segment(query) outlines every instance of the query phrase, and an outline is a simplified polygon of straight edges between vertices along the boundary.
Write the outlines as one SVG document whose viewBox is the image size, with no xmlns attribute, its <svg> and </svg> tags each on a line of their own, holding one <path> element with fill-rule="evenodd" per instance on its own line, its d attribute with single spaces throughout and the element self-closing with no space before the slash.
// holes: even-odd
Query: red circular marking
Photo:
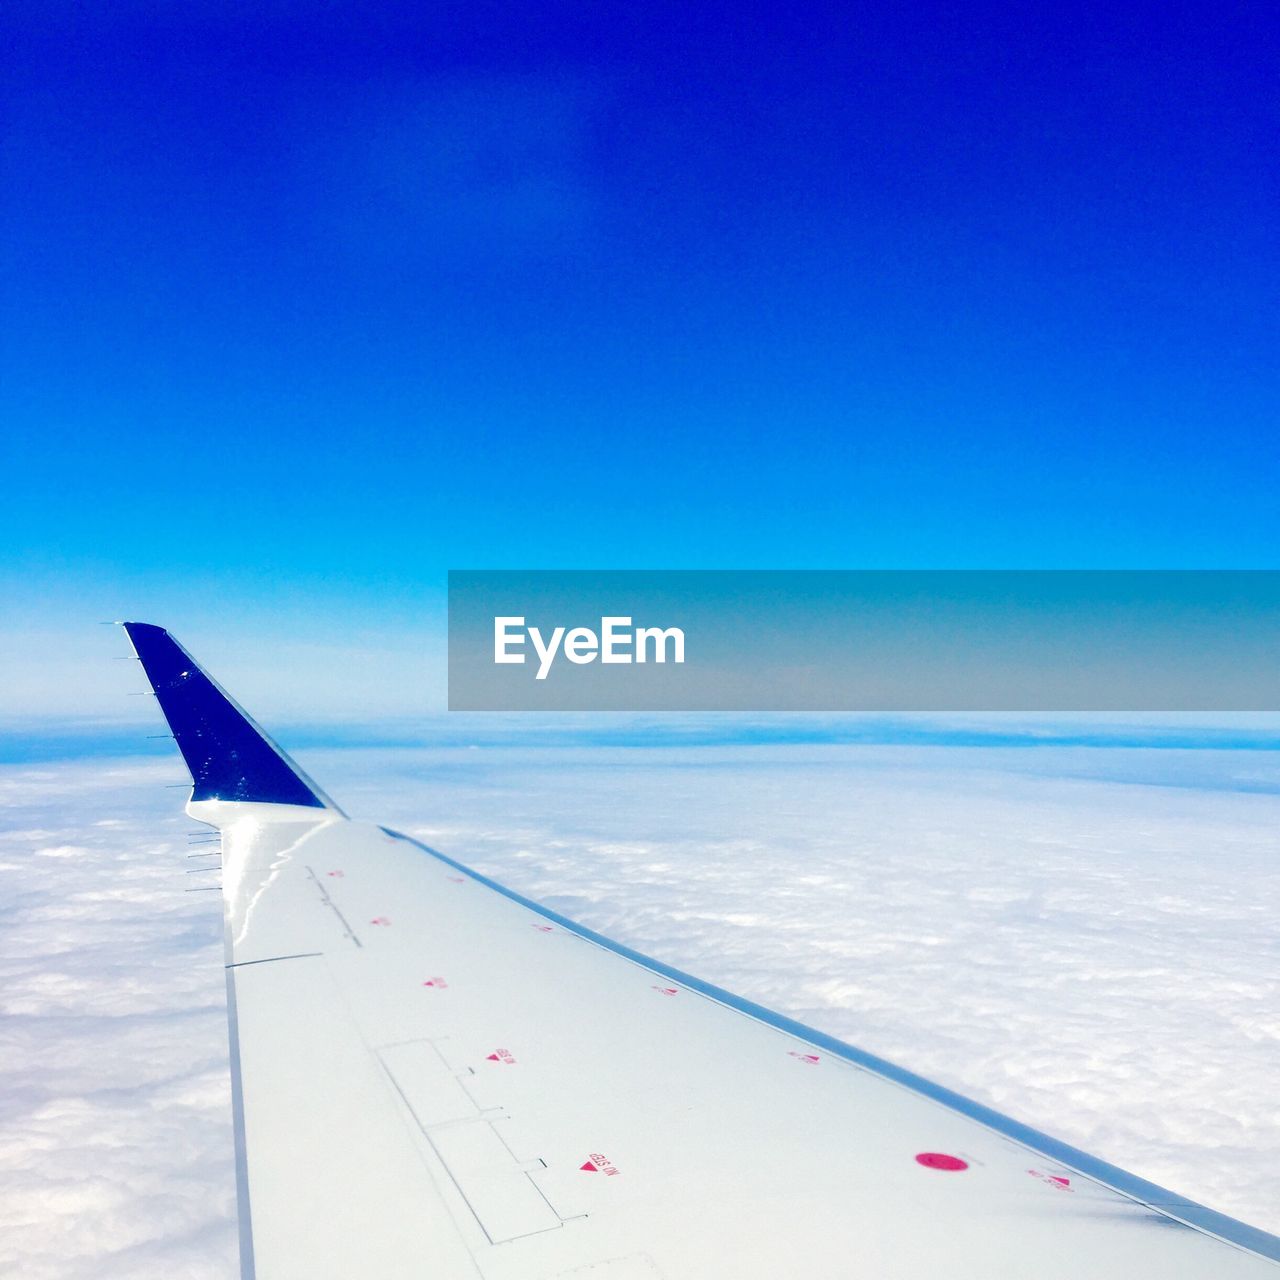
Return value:
<svg viewBox="0 0 1280 1280">
<path fill-rule="evenodd" d="M 925 1167 L 943 1171 L 963 1171 L 969 1167 L 967 1162 L 955 1156 L 947 1154 L 932 1152 L 918 1153 L 915 1157 L 916 1162 Z"/>
</svg>

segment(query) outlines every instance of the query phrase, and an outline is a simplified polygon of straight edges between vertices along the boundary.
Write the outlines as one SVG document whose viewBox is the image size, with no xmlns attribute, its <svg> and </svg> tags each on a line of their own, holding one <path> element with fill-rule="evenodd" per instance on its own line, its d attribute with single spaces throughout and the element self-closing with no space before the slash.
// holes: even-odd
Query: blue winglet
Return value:
<svg viewBox="0 0 1280 1280">
<path fill-rule="evenodd" d="M 245 801 L 327 808 L 337 808 L 200 667 L 162 627 L 128 621 L 122 624 L 146 673 L 193 780 L 192 800 Z"/>
</svg>

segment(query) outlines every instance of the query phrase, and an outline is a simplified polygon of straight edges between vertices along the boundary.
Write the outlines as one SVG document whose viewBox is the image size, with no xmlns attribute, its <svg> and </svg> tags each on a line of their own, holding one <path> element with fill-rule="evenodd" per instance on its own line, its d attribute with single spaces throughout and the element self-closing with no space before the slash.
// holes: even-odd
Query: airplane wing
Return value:
<svg viewBox="0 0 1280 1280">
<path fill-rule="evenodd" d="M 124 624 L 194 780 L 188 814 L 221 831 L 228 1001 L 244 1280 L 685 1280 L 857 1276 L 881 1280 L 1138 1277 L 1277 1280 L 1280 1240 L 1144 1181 L 882 1060 L 608 940 L 400 833 L 347 818 L 159 626 Z"/>
</svg>

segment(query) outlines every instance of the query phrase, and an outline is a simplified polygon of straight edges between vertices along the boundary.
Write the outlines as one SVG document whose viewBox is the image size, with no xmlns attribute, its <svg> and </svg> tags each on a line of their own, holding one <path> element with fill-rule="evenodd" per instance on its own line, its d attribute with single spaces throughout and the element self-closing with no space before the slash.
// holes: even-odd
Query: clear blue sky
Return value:
<svg viewBox="0 0 1280 1280">
<path fill-rule="evenodd" d="M 845 6 L 247 3 L 118 3 L 97 15 L 67 3 L 16 4 L 5 18 L 0 416 L 5 474 L 0 530 L 5 600 L 92 592 L 162 610 L 194 581 L 245 614 L 436 598 L 446 567 L 1276 566 L 1280 532 L 1277 486 L 1277 33 L 1271 5 Z"/>
</svg>

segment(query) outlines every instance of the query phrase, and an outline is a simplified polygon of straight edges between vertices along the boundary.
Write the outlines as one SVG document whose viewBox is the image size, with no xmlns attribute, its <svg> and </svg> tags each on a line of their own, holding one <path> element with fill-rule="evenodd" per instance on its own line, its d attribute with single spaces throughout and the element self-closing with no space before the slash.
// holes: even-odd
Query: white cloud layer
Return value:
<svg viewBox="0 0 1280 1280">
<path fill-rule="evenodd" d="M 1280 1046 L 1280 953 L 1275 940 L 1280 761 L 1268 753 L 1029 747 L 709 746 L 627 749 L 352 750 L 308 753 L 303 763 L 351 812 L 391 823 L 613 937 L 887 1057 L 1147 1177 L 1272 1231 L 1280 1230 L 1280 1116 L 1274 1103 Z M 178 762 L 84 762 L 0 770 L 0 1014 L 0 1273 L 47 1280 L 235 1277 L 234 1197 L 217 894 L 183 892 L 214 881 L 188 846 Z"/>
<path fill-rule="evenodd" d="M 184 874 L 205 859 L 187 859 L 180 790 L 165 789 L 176 773 L 172 764 L 103 762 L 0 771 L 4 831 L 0 836 L 0 1207 L 0 1273 L 32 1279 L 178 1276 L 212 1280 L 234 1275 L 234 1202 L 218 894 L 183 892 L 209 876 Z"/>
</svg>

